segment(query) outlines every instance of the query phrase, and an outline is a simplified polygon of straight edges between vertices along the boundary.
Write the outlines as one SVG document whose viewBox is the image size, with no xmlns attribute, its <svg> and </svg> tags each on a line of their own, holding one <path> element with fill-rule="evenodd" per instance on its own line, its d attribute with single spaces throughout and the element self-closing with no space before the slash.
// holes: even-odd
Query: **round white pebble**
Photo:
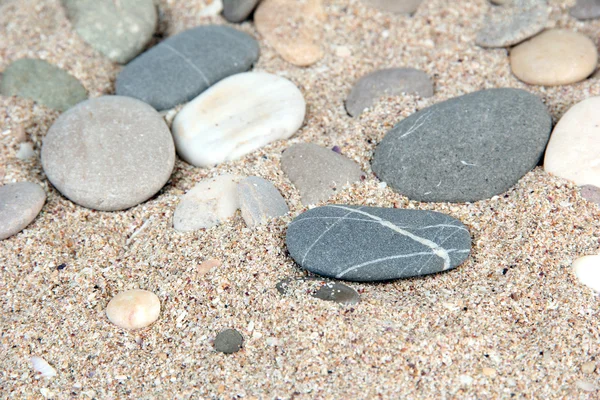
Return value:
<svg viewBox="0 0 600 400">
<path fill-rule="evenodd" d="M 600 292 L 600 255 L 591 255 L 579 258 L 573 262 L 572 266 L 576 276 L 581 283 L 591 288 L 597 292 Z"/>
<path fill-rule="evenodd" d="M 110 322 L 121 328 L 128 329 L 137 329 L 146 327 L 150 325 L 158 319 L 160 312 L 160 300 L 154 293 L 144 290 L 138 289 L 134 289 L 119 293 L 111 299 L 106 309 L 106 314 Z"/>
</svg>

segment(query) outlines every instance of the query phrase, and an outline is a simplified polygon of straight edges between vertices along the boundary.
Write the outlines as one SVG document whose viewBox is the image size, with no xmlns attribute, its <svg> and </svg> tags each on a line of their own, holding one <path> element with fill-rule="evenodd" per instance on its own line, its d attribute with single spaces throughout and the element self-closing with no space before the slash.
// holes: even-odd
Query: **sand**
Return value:
<svg viewBox="0 0 600 400">
<path fill-rule="evenodd" d="M 285 62 L 260 37 L 261 57 L 255 69 L 283 75 L 301 87 L 309 107 L 304 127 L 290 140 L 277 142 L 236 161 L 205 170 L 177 161 L 172 179 L 155 198 L 124 212 L 94 212 L 67 201 L 45 179 L 39 160 L 40 141 L 58 114 L 24 99 L 0 97 L 0 183 L 28 180 L 42 184 L 49 198 L 40 216 L 23 232 L 0 243 L 0 398 L 194 398 L 218 399 L 425 398 L 598 398 L 600 379 L 585 363 L 600 363 L 599 296 L 577 282 L 569 264 L 578 257 L 600 252 L 600 207 L 581 198 L 579 188 L 536 167 L 506 194 L 472 204 L 430 204 L 411 201 L 380 185 L 368 165 L 376 144 L 395 123 L 419 109 L 460 94 L 491 87 L 521 87 L 544 98 L 555 121 L 573 104 L 600 93 L 599 78 L 572 85 L 545 88 L 523 85 L 511 74 L 506 49 L 481 49 L 473 41 L 488 4 L 485 0 L 426 0 L 413 18 L 369 9 L 357 0 L 327 0 L 323 44 L 325 59 L 308 68 L 297 68 Z M 436 210 L 463 220 L 473 235 L 473 254 L 464 265 L 445 274 L 379 284 L 348 284 L 361 293 L 362 301 L 353 307 L 326 302 L 298 293 L 282 297 L 274 286 L 282 279 L 306 274 L 285 254 L 284 238 L 286 225 L 303 210 L 298 193 L 280 169 L 281 151 L 300 141 L 340 147 L 343 153 L 361 164 L 369 178 L 339 193 L 328 202 Z M 0 5 L 0 72 L 13 60 L 26 56 L 43 58 L 62 67 L 80 79 L 92 96 L 112 93 L 119 68 L 84 43 L 71 28 L 58 0 L 1 0 Z M 273 181 L 289 203 L 291 213 L 257 230 L 248 230 L 239 214 L 222 226 L 189 234 L 172 230 L 172 214 L 180 196 L 202 179 L 223 173 L 256 175 Z M 377 68 L 401 66 L 423 69 L 433 77 L 437 94 L 427 100 L 407 95 L 383 99 L 372 110 L 353 120 L 345 113 L 343 101 L 358 77 Z M 131 287 L 154 291 L 162 301 L 162 315 L 154 325 L 139 331 L 122 331 L 107 320 L 104 309 L 113 295 Z M 226 23 L 220 16 L 199 16 L 208 0 L 160 0 L 160 38 L 200 24 Z M 574 1 L 551 0 L 551 26 L 579 31 L 599 42 L 600 20 L 580 22 L 567 15 Z M 245 338 L 243 350 L 231 356 L 214 352 L 211 342 L 224 328 L 236 328 Z M 57 377 L 38 380 L 29 360 L 31 356 L 41 356 L 57 370 Z M 19 140 L 33 140 L 38 157 L 25 162 L 16 158 Z M 214 257 L 224 264 L 205 275 L 199 264 Z M 259 38 L 251 21 L 236 27 Z"/>
</svg>

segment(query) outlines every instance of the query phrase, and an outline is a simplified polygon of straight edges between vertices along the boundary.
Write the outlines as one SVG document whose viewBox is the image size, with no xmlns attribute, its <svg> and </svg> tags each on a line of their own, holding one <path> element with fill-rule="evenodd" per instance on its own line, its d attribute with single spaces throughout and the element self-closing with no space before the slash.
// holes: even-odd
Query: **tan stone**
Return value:
<svg viewBox="0 0 600 400">
<path fill-rule="evenodd" d="M 482 367 L 482 374 L 489 377 L 493 377 L 496 376 L 496 370 L 491 368 L 484 367 L 483 369 Z"/>
<path fill-rule="evenodd" d="M 209 259 L 203 262 L 202 262 L 198 268 L 198 272 L 200 276 L 203 276 L 209 273 L 212 269 L 220 267 L 222 264 L 220 260 L 216 259 Z"/>
<path fill-rule="evenodd" d="M 138 289 L 134 289 L 119 293 L 111 299 L 106 309 L 106 314 L 109 320 L 117 326 L 126 329 L 137 329 L 147 327 L 158 319 L 160 312 L 160 300 L 154 293 L 144 290 Z"/>
<path fill-rule="evenodd" d="M 581 369 L 583 373 L 589 374 L 593 373 L 596 369 L 596 364 L 593 362 L 588 362 L 583 364 L 582 363 Z"/>
</svg>

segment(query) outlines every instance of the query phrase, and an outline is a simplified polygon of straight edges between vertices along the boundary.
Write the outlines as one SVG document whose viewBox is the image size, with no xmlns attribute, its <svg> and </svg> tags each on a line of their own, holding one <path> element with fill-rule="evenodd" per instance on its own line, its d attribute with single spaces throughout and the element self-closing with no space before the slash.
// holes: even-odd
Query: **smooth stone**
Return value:
<svg viewBox="0 0 600 400">
<path fill-rule="evenodd" d="M 233 329 L 227 329 L 220 332 L 216 337 L 214 341 L 214 346 L 216 351 L 221 352 L 225 354 L 232 354 L 239 351 L 242 347 L 243 343 L 243 337 L 237 330 Z"/>
<path fill-rule="evenodd" d="M 544 168 L 546 172 L 574 182 L 578 185 L 592 185 L 600 188 L 600 96 L 588 98 L 571 107 L 563 116 L 555 126 L 546 150 L 544 161 Z"/>
<path fill-rule="evenodd" d="M 178 153 L 183 160 L 195 166 L 210 167 L 223 162 L 238 159 L 274 141 L 290 138 L 302 125 L 307 107 L 301 91 L 289 80 L 272 74 L 257 72 L 249 72 L 231 76 L 219 82 L 186 105 L 176 116 L 172 125 L 173 135 Z"/>
<path fill-rule="evenodd" d="M 16 154 L 16 157 L 21 160 L 26 160 L 31 158 L 35 156 L 35 152 L 33 147 L 33 143 L 29 142 L 24 142 L 19 144 L 19 149 Z"/>
<path fill-rule="evenodd" d="M 233 216 L 239 207 L 237 185 L 244 178 L 236 175 L 224 174 L 211 179 L 204 180 L 196 185 L 182 197 L 180 202 L 176 208 L 173 217 L 173 225 L 176 230 L 185 232 L 214 227 L 220 224 Z"/>
<path fill-rule="evenodd" d="M 352 281 L 379 281 L 425 275 L 449 270 L 463 263 L 469 255 L 471 247 L 471 237 L 466 227 L 458 220 L 447 215 L 431 211 L 412 210 L 345 205 L 328 205 L 309 210 L 299 215 L 289 224 L 286 235 L 286 244 L 291 257 L 301 266 L 309 271 L 322 276 Z"/>
<path fill-rule="evenodd" d="M 288 0 L 262 0 L 254 14 L 254 21 L 257 30 L 284 60 L 296 66 L 309 66 L 323 58 L 324 53 L 320 45 L 325 15 L 322 0 L 307 0 L 302 3 Z"/>
<path fill-rule="evenodd" d="M 119 327 L 125 329 L 139 329 L 149 326 L 157 320 L 160 314 L 160 300 L 155 294 L 146 290 L 134 289 L 121 292 L 112 298 L 108 304 L 106 310 L 106 314 L 110 322 Z"/>
<path fill-rule="evenodd" d="M 503 88 L 484 90 L 453 98 L 424 109 L 401 121 L 387 134 L 375 150 L 372 167 L 376 175 L 394 189 L 413 200 L 432 202 L 472 202 L 493 197 L 508 190 L 522 177 L 536 166 L 543 155 L 552 127 L 552 120 L 545 105 L 538 97 L 520 89 Z"/>
<path fill-rule="evenodd" d="M 29 182 L 18 182 L 0 186 L 0 240 L 10 237 L 20 232 L 32 222 L 37 216 L 45 203 L 46 195 L 43 189 L 37 184 Z"/>
<path fill-rule="evenodd" d="M 159 111 L 172 108 L 179 104 L 189 101 L 220 80 L 234 74 L 246 71 L 257 61 L 259 53 L 258 43 L 249 35 L 226 26 L 214 25 L 205 25 L 188 30 L 171 37 L 137 57 L 124 68 L 117 77 L 116 94 L 137 98 L 151 105 Z"/>
<path fill-rule="evenodd" d="M 404 93 L 415 93 L 422 97 L 432 97 L 434 92 L 433 85 L 428 75 L 425 72 L 411 68 L 392 68 L 379 70 L 368 74 L 359 79 L 353 87 L 346 101 L 346 109 L 351 116 L 355 117 L 361 114 L 365 109 L 370 107 L 379 99 L 384 96 L 398 96 Z"/>
<path fill-rule="evenodd" d="M 356 304 L 360 301 L 360 295 L 352 288 L 339 282 L 325 281 L 321 278 L 309 277 L 291 278 L 282 280 L 276 284 L 276 288 L 281 295 L 286 295 L 293 289 L 292 286 L 297 286 L 298 283 L 302 284 L 301 289 L 303 293 L 309 292 L 312 297 L 322 300 L 351 305 Z M 314 290 L 317 285 L 319 287 Z"/>
<path fill-rule="evenodd" d="M 43 169 L 51 183 L 65 196 L 74 202 L 88 208 L 105 211 L 123 210 L 145 201 L 156 194 L 167 182 L 174 167 L 175 149 L 170 131 L 163 119 L 152 107 L 136 99 L 119 96 L 105 96 L 85 101 L 70 109 L 56 120 L 43 140 L 41 155 Z"/>
<path fill-rule="evenodd" d="M 570 13 L 575 18 L 582 20 L 600 18 L 600 0 L 578 0 L 575 6 L 571 8 Z"/>
<path fill-rule="evenodd" d="M 582 363 L 581 369 L 583 373 L 590 374 L 596 371 L 596 366 L 595 362 L 588 362 L 583 364 Z"/>
<path fill-rule="evenodd" d="M 581 191 L 581 196 L 588 201 L 598 204 L 600 207 L 600 187 L 598 187 L 591 185 L 584 185 L 580 187 Z"/>
<path fill-rule="evenodd" d="M 581 283 L 597 292 L 600 292 L 600 255 L 587 255 L 579 258 L 572 263 L 573 270 L 576 276 Z"/>
<path fill-rule="evenodd" d="M 365 175 L 357 163 L 333 151 L 311 143 L 301 143 L 292 146 L 284 151 L 281 160 L 281 168 L 298 190 L 303 204 L 314 204 L 328 199 L 345 185 L 361 180 Z"/>
<path fill-rule="evenodd" d="M 269 219 L 285 215 L 289 209 L 284 199 L 278 190 L 271 182 L 259 177 L 251 176 L 241 181 L 238 185 L 238 199 L 242 217 L 248 227 L 253 227 L 266 224 Z"/>
<path fill-rule="evenodd" d="M 404 13 L 411 14 L 415 12 L 423 0 L 361 0 L 367 5 L 378 9 L 384 11 L 396 13 Z"/>
<path fill-rule="evenodd" d="M 482 27 L 478 32 L 475 40 L 477 45 L 484 47 L 508 47 L 519 43 L 535 35 L 544 29 L 548 21 L 550 12 L 546 0 L 515 0 L 502 7 L 495 7 L 491 9 L 484 19 Z"/>
<path fill-rule="evenodd" d="M 95 49 L 113 61 L 122 64 L 126 63 L 140 53 L 153 36 L 157 23 L 157 12 L 153 0 L 62 0 L 72 25 L 81 38 Z"/>
<path fill-rule="evenodd" d="M 223 14 L 224 18 L 230 22 L 236 23 L 241 22 L 248 18 L 259 2 L 259 0 L 223 0 Z"/>
<path fill-rule="evenodd" d="M 510 55 L 511 69 L 515 76 L 522 81 L 529 84 L 550 86 L 570 84 L 584 80 L 594 72 L 597 66 L 598 52 L 594 43 L 585 35 L 567 30 L 554 29 L 548 30 L 526 42 L 522 43 L 511 50 Z"/>
<path fill-rule="evenodd" d="M 60 111 L 64 111 L 78 103 L 87 99 L 87 92 L 81 83 L 74 77 L 65 71 L 43 60 L 35 59 L 20 59 L 12 63 L 4 70 L 0 85 L 0 94 L 7 96 L 15 96 L 30 99 L 44 106 Z"/>
</svg>

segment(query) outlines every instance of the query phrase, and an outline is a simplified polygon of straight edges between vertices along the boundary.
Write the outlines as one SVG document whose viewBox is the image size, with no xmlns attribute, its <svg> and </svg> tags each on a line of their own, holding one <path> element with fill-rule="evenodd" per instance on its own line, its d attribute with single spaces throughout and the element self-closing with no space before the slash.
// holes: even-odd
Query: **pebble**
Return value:
<svg viewBox="0 0 600 400">
<path fill-rule="evenodd" d="M 386 11 L 396 13 L 402 13 L 411 14 L 415 12 L 423 0 L 362 0 L 365 4 L 383 11 Z"/>
<path fill-rule="evenodd" d="M 126 63 L 140 53 L 153 36 L 157 23 L 157 12 L 153 0 L 61 0 L 67 11 L 68 17 L 79 36 L 92 47 L 113 61 L 122 64 Z"/>
<path fill-rule="evenodd" d="M 37 184 L 29 182 L 20 182 L 16 183 L 11 183 L 0 186 L 0 241 L 20 232 L 32 222 L 38 215 L 46 201 L 46 195 L 43 189 Z"/>
<path fill-rule="evenodd" d="M 33 147 L 33 143 L 29 142 L 24 142 L 19 144 L 19 149 L 16 154 L 16 157 L 21 160 L 26 160 L 35 156 L 35 152 Z"/>
<path fill-rule="evenodd" d="M 230 22 L 236 23 L 241 22 L 247 19 L 255 8 L 259 2 L 259 0 L 223 0 L 223 14 L 224 18 Z"/>
<path fill-rule="evenodd" d="M 145 52 L 127 65 L 118 75 L 116 83 L 116 94 L 137 98 L 160 110 L 170 109 L 179 104 L 189 101 L 220 80 L 234 74 L 246 71 L 257 61 L 259 53 L 258 43 L 249 35 L 226 26 L 212 25 L 205 25 L 188 30 L 171 37 Z"/>
<path fill-rule="evenodd" d="M 576 276 L 581 283 L 597 292 L 600 292 L 600 255 L 587 255 L 579 258 L 573 262 L 572 267 Z"/>
<path fill-rule="evenodd" d="M 249 72 L 234 75 L 219 82 L 187 104 L 175 117 L 172 127 L 173 135 L 178 153 L 182 159 L 193 165 L 201 167 L 211 167 L 222 162 L 235 160 L 274 141 L 289 138 L 301 127 L 305 117 L 306 105 L 303 95 L 297 87 L 287 79 L 271 74 L 260 72 Z"/>
<path fill-rule="evenodd" d="M 587 392 L 592 392 L 597 390 L 598 388 L 599 387 L 590 382 L 588 382 L 579 380 L 575 383 L 578 388 Z"/>
<path fill-rule="evenodd" d="M 515 76 L 522 81 L 529 84 L 550 86 L 570 84 L 584 80 L 594 72 L 597 66 L 598 52 L 594 43 L 586 36 L 580 33 L 559 29 L 554 29 L 546 31 L 530 40 L 519 45 L 512 49 L 510 53 L 510 61 L 512 70 Z"/>
<path fill-rule="evenodd" d="M 149 291 L 138 289 L 133 289 L 122 292 L 113 297 L 108 304 L 106 310 L 106 314 L 110 322 L 119 327 L 125 329 L 138 329 L 146 327 L 152 324 L 158 319 L 160 312 L 160 300 L 155 294 Z"/>
<path fill-rule="evenodd" d="M 281 159 L 281 168 L 298 190 L 302 201 L 305 205 L 314 204 L 328 199 L 345 185 L 361 180 L 365 175 L 357 163 L 333 151 L 311 143 L 294 144 L 284 152 Z"/>
<path fill-rule="evenodd" d="M 87 99 L 87 92 L 81 83 L 74 77 L 65 71 L 43 60 L 35 59 L 20 59 L 12 63 L 4 70 L 0 85 L 0 94 L 6 96 L 15 96 L 30 99 L 44 106 L 60 111 L 64 111 L 78 103 Z"/>
<path fill-rule="evenodd" d="M 368 74 L 359 79 L 353 87 L 346 101 L 346 111 L 353 117 L 360 115 L 365 109 L 370 107 L 380 98 L 386 96 L 398 96 L 404 93 L 415 93 L 422 97 L 432 97 L 434 92 L 433 84 L 427 74 L 422 71 L 412 68 L 391 68 L 376 71 Z"/>
<path fill-rule="evenodd" d="M 600 18 L 600 0 L 578 0 L 575 6 L 571 8 L 570 13 L 575 18 L 582 20 Z"/>
<path fill-rule="evenodd" d="M 269 219 L 285 215 L 289 210 L 288 206 L 278 190 L 272 183 L 262 178 L 254 176 L 251 176 L 241 181 L 238 185 L 238 199 L 242 217 L 249 228 L 261 225 L 265 225 Z"/>
<path fill-rule="evenodd" d="M 446 215 L 431 211 L 398 209 L 345 205 L 329 205 L 309 210 L 299 215 L 289 224 L 286 235 L 286 244 L 290 255 L 301 266 L 311 272 L 319 275 L 343 280 L 371 282 L 425 275 L 449 270 L 463 263 L 470 254 L 471 238 L 469 231 L 459 220 Z"/>
<path fill-rule="evenodd" d="M 320 60 L 324 55 L 320 45 L 325 17 L 322 0 L 303 0 L 299 1 L 279 0 L 262 0 L 254 14 L 254 21 L 257 30 L 282 58 L 293 65 L 302 66 L 309 66 Z"/>
<path fill-rule="evenodd" d="M 584 185 L 580 187 L 581 191 L 581 196 L 588 201 L 595 203 L 599 205 L 600 205 L 600 187 L 598 187 L 591 185 Z"/>
<path fill-rule="evenodd" d="M 600 96 L 588 98 L 572 106 L 563 116 L 555 126 L 546 150 L 544 161 L 544 168 L 546 172 L 574 182 L 578 185 L 592 185 L 600 188 Z"/>
<path fill-rule="evenodd" d="M 224 174 L 211 179 L 204 180 L 196 185 L 182 197 L 180 202 L 176 208 L 173 217 L 173 225 L 176 230 L 185 232 L 214 227 L 220 224 L 229 218 L 233 217 L 239 206 L 237 189 L 238 183 L 244 178 L 236 175 Z"/>
<path fill-rule="evenodd" d="M 233 329 L 227 329 L 220 332 L 216 337 L 214 341 L 214 346 L 216 351 L 221 352 L 225 354 L 231 354 L 239 351 L 242 347 L 243 341 L 243 337 L 237 330 Z"/>
<path fill-rule="evenodd" d="M 310 293 L 311 296 L 325 301 L 330 301 L 341 304 L 352 305 L 359 303 L 361 297 L 356 290 L 342 283 L 330 281 L 325 281 L 321 278 L 309 277 L 303 278 L 291 278 L 282 280 L 276 284 L 276 288 L 280 294 L 285 295 L 292 291 L 297 284 L 308 283 L 300 287 L 302 293 Z"/>
<path fill-rule="evenodd" d="M 581 368 L 583 373 L 589 374 L 593 373 L 596 369 L 596 364 L 593 362 L 588 362 L 583 364 L 582 364 Z"/>
<path fill-rule="evenodd" d="M 401 121 L 387 134 L 375 150 L 372 167 L 376 175 L 394 189 L 413 200 L 432 202 L 472 202 L 493 197 L 506 191 L 528 172 L 536 166 L 543 154 L 551 132 L 552 121 L 547 109 L 539 98 L 523 90 L 508 88 L 484 90 L 453 98 L 424 109 Z"/>
<path fill-rule="evenodd" d="M 201 277 L 206 275 L 207 274 L 212 270 L 221 266 L 222 264 L 221 260 L 215 259 L 210 259 L 201 263 L 199 267 L 198 268 L 198 272 Z"/>
<path fill-rule="evenodd" d="M 88 208 L 104 211 L 123 210 L 145 201 L 157 193 L 169 179 L 174 166 L 175 149 L 171 133 L 161 116 L 150 106 L 136 99 L 119 96 L 103 96 L 82 102 L 59 117 L 52 126 L 43 140 L 41 155 L 43 169 L 51 183 L 65 196 L 74 202 Z"/>
<path fill-rule="evenodd" d="M 549 17 L 550 11 L 546 0 L 514 0 L 501 7 L 493 7 L 485 17 L 481 28 L 478 32 L 476 38 L 476 44 L 483 47 L 508 47 L 519 43 L 533 36 L 542 31 L 545 27 Z"/>
</svg>

